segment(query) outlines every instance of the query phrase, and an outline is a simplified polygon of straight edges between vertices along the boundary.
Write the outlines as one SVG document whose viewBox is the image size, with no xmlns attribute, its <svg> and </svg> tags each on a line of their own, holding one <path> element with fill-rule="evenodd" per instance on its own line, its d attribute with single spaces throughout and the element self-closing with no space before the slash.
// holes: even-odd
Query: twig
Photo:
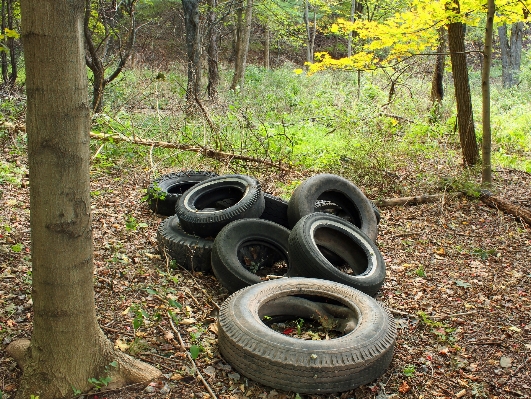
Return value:
<svg viewBox="0 0 531 399">
<path fill-rule="evenodd" d="M 92 156 L 91 160 L 94 160 L 103 148 L 105 144 L 104 142 L 98 149 L 94 155 Z"/>
<path fill-rule="evenodd" d="M 437 202 L 443 200 L 447 197 L 451 197 L 455 198 L 463 196 L 463 193 L 459 192 L 454 193 L 449 193 L 430 195 L 422 195 L 418 196 L 397 198 L 380 200 L 375 201 L 375 205 L 379 207 L 389 207 L 407 205 L 415 205 L 420 204 Z"/>
<path fill-rule="evenodd" d="M 475 310 L 472 311 L 458 313 L 447 315 L 434 316 L 431 318 L 438 319 L 442 319 L 451 318 L 459 316 L 469 315 L 470 314 L 474 314 L 478 312 Z"/>
<path fill-rule="evenodd" d="M 175 333 L 176 333 L 179 340 L 180 345 L 183 350 L 185 350 L 187 356 L 189 360 L 193 365 L 195 369 L 203 384 L 212 398 L 217 399 L 216 395 L 214 393 L 210 387 L 208 383 L 204 378 L 198 368 L 194 360 L 191 356 L 190 352 L 186 349 L 183 341 L 179 331 L 176 328 L 173 322 L 171 317 L 169 317 L 169 321 L 172 328 Z"/>
<path fill-rule="evenodd" d="M 390 312 L 394 314 L 406 316 L 414 318 L 418 317 L 415 315 L 409 314 L 409 313 L 394 309 L 390 308 L 387 308 Z"/>
</svg>

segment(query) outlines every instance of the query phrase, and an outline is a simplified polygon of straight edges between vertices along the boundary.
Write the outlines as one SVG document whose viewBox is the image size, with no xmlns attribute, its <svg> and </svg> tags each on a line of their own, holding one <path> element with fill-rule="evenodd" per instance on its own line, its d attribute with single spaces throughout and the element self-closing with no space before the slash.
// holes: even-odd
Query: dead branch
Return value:
<svg viewBox="0 0 531 399">
<path fill-rule="evenodd" d="M 480 200 L 488 206 L 502 211 L 506 213 L 510 214 L 520 219 L 525 222 L 531 226 L 531 210 L 519 205 L 517 205 L 507 200 L 500 197 L 491 195 L 489 192 L 483 192 L 481 196 L 480 195 Z"/>
<path fill-rule="evenodd" d="M 463 194 L 459 192 L 454 193 L 449 193 L 430 195 L 424 195 L 409 197 L 396 198 L 379 200 L 375 201 L 375 205 L 379 207 L 388 207 L 408 205 L 416 205 L 420 204 L 437 202 L 445 199 L 446 198 L 456 198 L 462 196 Z"/>
<path fill-rule="evenodd" d="M 91 132 L 90 136 L 92 139 L 117 142 L 127 142 L 133 144 L 148 146 L 152 146 L 160 148 L 168 148 L 199 153 L 208 158 L 238 160 L 261 164 L 287 172 L 291 171 L 291 167 L 280 163 L 276 163 L 259 158 L 235 154 L 221 151 L 217 151 L 206 147 L 175 143 L 168 142 L 154 141 L 137 138 L 133 138 L 115 134 L 109 135 Z"/>
</svg>

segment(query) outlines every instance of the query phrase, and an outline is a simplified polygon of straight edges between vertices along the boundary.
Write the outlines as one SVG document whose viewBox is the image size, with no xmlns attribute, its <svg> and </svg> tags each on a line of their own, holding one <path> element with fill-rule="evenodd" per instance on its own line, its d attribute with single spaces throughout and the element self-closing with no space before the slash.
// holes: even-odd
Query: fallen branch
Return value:
<svg viewBox="0 0 531 399">
<path fill-rule="evenodd" d="M 430 195 L 423 195 L 410 197 L 406 197 L 387 199 L 379 200 L 375 201 L 375 205 L 379 207 L 388 207 L 408 205 L 416 205 L 420 204 L 437 202 L 445 199 L 446 198 L 455 198 L 463 196 L 463 193 L 459 192 L 449 193 Z"/>
<path fill-rule="evenodd" d="M 281 163 L 276 163 L 258 158 L 219 151 L 206 147 L 175 143 L 168 142 L 154 141 L 137 138 L 133 138 L 115 134 L 109 135 L 91 132 L 90 137 L 97 140 L 117 142 L 127 142 L 133 144 L 155 147 L 162 148 L 168 148 L 199 153 L 208 158 L 220 159 L 239 160 L 261 164 L 275 168 L 284 171 L 291 171 L 291 168 Z"/>
<path fill-rule="evenodd" d="M 490 207 L 500 210 L 504 212 L 512 215 L 520 219 L 525 222 L 531 226 L 531 210 L 519 205 L 513 203 L 500 197 L 494 196 L 487 192 L 483 192 L 480 198 L 481 201 Z"/>
</svg>

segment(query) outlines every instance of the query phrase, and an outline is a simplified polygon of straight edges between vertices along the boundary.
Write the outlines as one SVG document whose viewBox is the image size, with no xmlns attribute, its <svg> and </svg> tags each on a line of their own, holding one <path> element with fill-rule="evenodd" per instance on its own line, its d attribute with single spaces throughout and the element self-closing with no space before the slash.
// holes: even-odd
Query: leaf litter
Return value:
<svg viewBox="0 0 531 399">
<path fill-rule="evenodd" d="M 240 398 L 446 398 L 461 397 L 518 398 L 531 397 L 531 302 L 529 262 L 531 258 L 531 228 L 515 219 L 467 198 L 409 207 L 383 208 L 378 242 L 387 266 L 386 282 L 376 298 L 388 307 L 397 320 L 398 334 L 394 358 L 388 371 L 376 381 L 349 392 L 327 395 L 301 395 L 269 388 L 248 380 L 220 357 L 217 345 L 216 311 L 228 295 L 211 274 L 187 272 L 157 252 L 156 230 L 163 217 L 153 214 L 141 200 L 151 177 L 144 171 L 131 167 L 93 174 L 91 183 L 94 244 L 94 283 L 99 322 L 107 337 L 121 350 L 159 367 L 165 377 L 144 389 L 136 387 L 85 396 L 92 398 L 209 398 L 208 386 L 217 397 L 225 399 Z M 31 336 L 32 320 L 29 212 L 29 192 L 27 182 L 19 185 L 4 182 L 0 187 L 0 339 L 3 348 L 14 339 Z M 531 174 L 512 170 L 500 170 L 495 173 L 495 187 L 505 198 L 517 201 L 531 197 Z M 0 351 L 2 399 L 14 398 L 21 373 L 14 361 Z M 274 189 L 274 176 L 264 177 L 265 186 Z M 280 332 L 297 335 L 297 323 Z M 317 326 L 308 326 L 306 340 Z M 15 162 L 15 154 L 7 162 Z"/>
</svg>

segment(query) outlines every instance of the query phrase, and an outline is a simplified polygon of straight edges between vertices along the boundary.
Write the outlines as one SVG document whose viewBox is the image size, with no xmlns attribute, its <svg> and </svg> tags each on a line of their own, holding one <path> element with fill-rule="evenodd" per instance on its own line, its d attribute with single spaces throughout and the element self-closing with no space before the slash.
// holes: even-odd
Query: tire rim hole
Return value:
<svg viewBox="0 0 531 399">
<path fill-rule="evenodd" d="M 274 299 L 263 305 L 259 311 L 259 315 L 263 323 L 271 329 L 284 335 L 303 340 L 325 340 L 339 338 L 355 330 L 358 323 L 358 312 L 350 309 L 339 302 L 325 297 L 302 295 L 294 295 Z"/>
<path fill-rule="evenodd" d="M 361 229 L 362 222 L 361 219 L 361 214 L 358 208 L 354 202 L 341 192 L 327 191 L 320 195 L 315 203 L 314 210 L 317 212 L 321 212 L 335 215 L 344 219 Z"/>
<path fill-rule="evenodd" d="M 199 182 L 190 182 L 188 183 L 181 183 L 175 184 L 171 186 L 166 191 L 170 194 L 182 195 L 183 193 L 197 184 Z"/>
<path fill-rule="evenodd" d="M 287 254 L 282 250 L 274 245 L 264 242 L 248 241 L 239 246 L 238 251 L 238 259 L 243 267 L 250 272 L 258 276 L 263 280 L 271 279 L 267 276 L 273 276 L 282 277 L 287 273 L 288 269 Z"/>
<path fill-rule="evenodd" d="M 313 238 L 318 249 L 328 262 L 342 272 L 351 275 L 355 276 L 364 274 L 369 269 L 369 260 L 364 248 L 357 242 L 347 235 L 340 231 L 329 227 L 320 227 L 315 230 Z"/>
<path fill-rule="evenodd" d="M 244 192 L 238 187 L 222 187 L 207 191 L 206 191 L 194 200 L 194 205 L 197 210 L 203 210 L 206 208 L 214 208 L 221 210 L 229 208 L 239 202 L 243 197 Z"/>
</svg>

